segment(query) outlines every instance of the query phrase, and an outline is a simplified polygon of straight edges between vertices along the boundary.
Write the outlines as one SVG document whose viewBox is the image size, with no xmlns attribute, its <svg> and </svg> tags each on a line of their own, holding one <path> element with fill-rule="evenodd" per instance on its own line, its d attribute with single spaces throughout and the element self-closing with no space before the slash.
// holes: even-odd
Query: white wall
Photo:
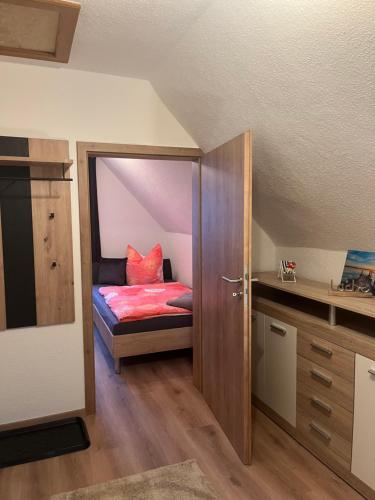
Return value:
<svg viewBox="0 0 375 500">
<path fill-rule="evenodd" d="M 172 270 L 174 279 L 192 288 L 192 235 L 177 233 L 167 233 L 169 237 L 169 245 L 168 249 L 170 258 L 172 263 Z"/>
<path fill-rule="evenodd" d="M 157 96 L 150 84 L 146 81 L 65 69 L 10 62 L 0 62 L 0 135 L 63 139 L 69 139 L 71 157 L 76 160 L 76 141 L 91 141 L 195 147 L 195 143 L 179 124 Z M 27 328 L 0 332 L 0 424 L 78 409 L 84 406 L 83 344 L 82 329 L 78 204 L 76 163 L 70 171 L 74 181 L 72 185 L 72 207 L 76 322 L 74 324 L 39 328 Z"/>
<path fill-rule="evenodd" d="M 270 271 L 271 270 L 276 269 L 276 248 L 273 242 L 269 236 L 260 226 L 254 218 L 252 221 L 252 239 L 251 243 L 252 249 L 252 260 L 251 264 L 252 272 Z"/>
<path fill-rule="evenodd" d="M 346 250 L 338 251 L 327 250 L 315 248 L 293 247 L 284 247 L 276 246 L 270 237 L 253 218 L 252 245 L 252 272 L 277 270 L 280 260 L 295 260 L 297 264 L 297 279 L 300 277 L 323 282 L 328 283 L 333 279 L 336 284 L 340 281 L 346 257 Z"/>
<path fill-rule="evenodd" d="M 192 238 L 191 234 L 174 233 L 166 231 L 124 185 L 102 159 L 97 159 L 97 187 L 102 253 L 102 257 L 122 257 L 126 255 L 126 250 L 129 243 L 143 254 L 147 254 L 156 243 L 161 243 L 164 257 L 171 259 L 173 275 L 174 279 L 192 287 Z M 186 214 L 189 218 L 192 213 Z"/>
<path fill-rule="evenodd" d="M 333 251 L 315 248 L 291 247 L 276 247 L 276 257 L 277 261 L 282 259 L 289 260 L 295 260 L 297 264 L 297 280 L 299 276 L 313 280 L 328 283 L 333 279 L 336 285 L 340 281 L 346 257 L 346 251 Z"/>
<path fill-rule="evenodd" d="M 169 239 L 165 231 L 149 213 L 126 188 L 102 160 L 97 158 L 97 186 L 100 232 L 102 253 L 102 257 L 125 257 L 128 243 L 143 254 L 147 254 L 156 243 L 160 243 L 164 251 L 168 251 Z"/>
</svg>

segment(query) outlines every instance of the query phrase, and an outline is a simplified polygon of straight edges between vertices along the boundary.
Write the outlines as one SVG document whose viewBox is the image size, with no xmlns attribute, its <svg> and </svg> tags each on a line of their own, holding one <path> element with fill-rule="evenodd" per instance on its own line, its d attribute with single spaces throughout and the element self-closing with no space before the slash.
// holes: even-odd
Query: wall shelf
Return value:
<svg viewBox="0 0 375 500">
<path fill-rule="evenodd" d="M 68 159 L 60 160 L 46 160 L 34 158 L 25 157 L 9 156 L 0 156 L 0 166 L 33 166 L 50 167 L 63 166 L 66 170 L 73 164 L 73 160 Z"/>
<path fill-rule="evenodd" d="M 375 298 L 338 297 L 329 295 L 328 292 L 330 285 L 297 277 L 297 282 L 283 282 L 277 278 L 277 271 L 267 272 L 254 273 L 253 277 L 257 278 L 259 283 L 278 290 L 310 299 L 335 307 L 370 317 L 375 319 Z"/>
</svg>

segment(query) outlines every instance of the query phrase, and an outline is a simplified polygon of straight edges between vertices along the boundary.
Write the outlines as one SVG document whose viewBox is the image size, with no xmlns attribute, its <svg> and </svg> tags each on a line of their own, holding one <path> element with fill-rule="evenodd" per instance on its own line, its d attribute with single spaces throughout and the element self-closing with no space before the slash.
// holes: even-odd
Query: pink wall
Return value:
<svg viewBox="0 0 375 500">
<path fill-rule="evenodd" d="M 171 259 L 174 277 L 173 278 L 192 287 L 192 238 L 191 234 L 168 232 L 149 212 L 138 200 L 133 194 L 118 178 L 102 159 L 97 158 L 97 172 L 99 219 L 101 237 L 102 253 L 103 257 L 120 257 L 125 256 L 126 248 L 129 243 L 142 253 L 147 254 L 154 244 L 158 242 L 162 245 L 164 257 Z M 191 219 L 191 213 L 184 217 Z M 163 202 L 168 204 L 168 198 Z M 178 217 L 181 219 L 181 212 Z"/>
<path fill-rule="evenodd" d="M 188 234 L 192 234 L 192 166 L 191 161 L 154 160 L 119 158 L 105 158 L 103 161 L 140 203 L 167 232 Z"/>
</svg>

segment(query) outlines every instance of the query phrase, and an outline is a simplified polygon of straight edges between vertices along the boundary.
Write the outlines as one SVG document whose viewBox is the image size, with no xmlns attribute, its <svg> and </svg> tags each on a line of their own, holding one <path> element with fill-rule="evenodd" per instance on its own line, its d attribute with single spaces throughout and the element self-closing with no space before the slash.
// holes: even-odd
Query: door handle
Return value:
<svg viewBox="0 0 375 500">
<path fill-rule="evenodd" d="M 310 373 L 312 377 L 317 379 L 323 383 L 328 386 L 331 386 L 332 384 L 332 379 L 324 374 L 318 370 L 314 369 L 313 368 L 310 372 Z"/>
<path fill-rule="evenodd" d="M 371 367 L 368 369 L 368 373 L 371 375 L 375 376 L 375 367 Z"/>
<path fill-rule="evenodd" d="M 276 324 L 272 323 L 270 326 L 270 331 L 278 334 L 279 335 L 283 336 L 283 337 L 287 334 L 287 330 L 284 328 Z"/>
<path fill-rule="evenodd" d="M 222 279 L 227 282 L 232 283 L 240 283 L 244 280 L 243 279 L 242 277 L 235 279 L 231 279 L 225 276 L 222 276 Z"/>
<path fill-rule="evenodd" d="M 309 425 L 312 430 L 316 432 L 321 436 L 327 441 L 330 441 L 331 439 L 331 434 L 324 429 L 318 424 L 316 422 L 312 421 Z"/>
<path fill-rule="evenodd" d="M 310 345 L 313 350 L 317 351 L 322 354 L 328 357 L 332 357 L 333 353 L 334 352 L 330 349 L 320 344 L 315 341 L 312 341 Z"/>
<path fill-rule="evenodd" d="M 324 411 L 328 413 L 332 413 L 332 409 L 329 405 L 322 401 L 318 398 L 314 396 L 312 396 L 310 400 L 313 405 L 318 407 L 324 410 Z"/>
</svg>

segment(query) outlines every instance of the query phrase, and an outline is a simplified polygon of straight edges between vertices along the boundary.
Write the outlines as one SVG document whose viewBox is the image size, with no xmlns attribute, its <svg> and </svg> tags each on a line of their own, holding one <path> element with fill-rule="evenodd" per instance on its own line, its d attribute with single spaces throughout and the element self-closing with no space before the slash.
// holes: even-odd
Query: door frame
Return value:
<svg viewBox="0 0 375 500">
<path fill-rule="evenodd" d="M 193 336 L 193 378 L 194 384 L 200 391 L 202 386 L 201 311 L 201 164 L 200 159 L 203 154 L 199 148 L 190 148 L 123 144 L 92 142 L 77 142 L 77 165 L 78 187 L 80 232 L 81 270 L 84 365 L 85 395 L 85 408 L 86 414 L 93 414 L 96 410 L 95 371 L 94 356 L 94 328 L 92 306 L 92 261 L 89 183 L 89 157 L 105 157 L 150 159 L 181 160 L 191 161 L 193 165 L 193 239 L 193 305 L 194 313 Z"/>
</svg>

